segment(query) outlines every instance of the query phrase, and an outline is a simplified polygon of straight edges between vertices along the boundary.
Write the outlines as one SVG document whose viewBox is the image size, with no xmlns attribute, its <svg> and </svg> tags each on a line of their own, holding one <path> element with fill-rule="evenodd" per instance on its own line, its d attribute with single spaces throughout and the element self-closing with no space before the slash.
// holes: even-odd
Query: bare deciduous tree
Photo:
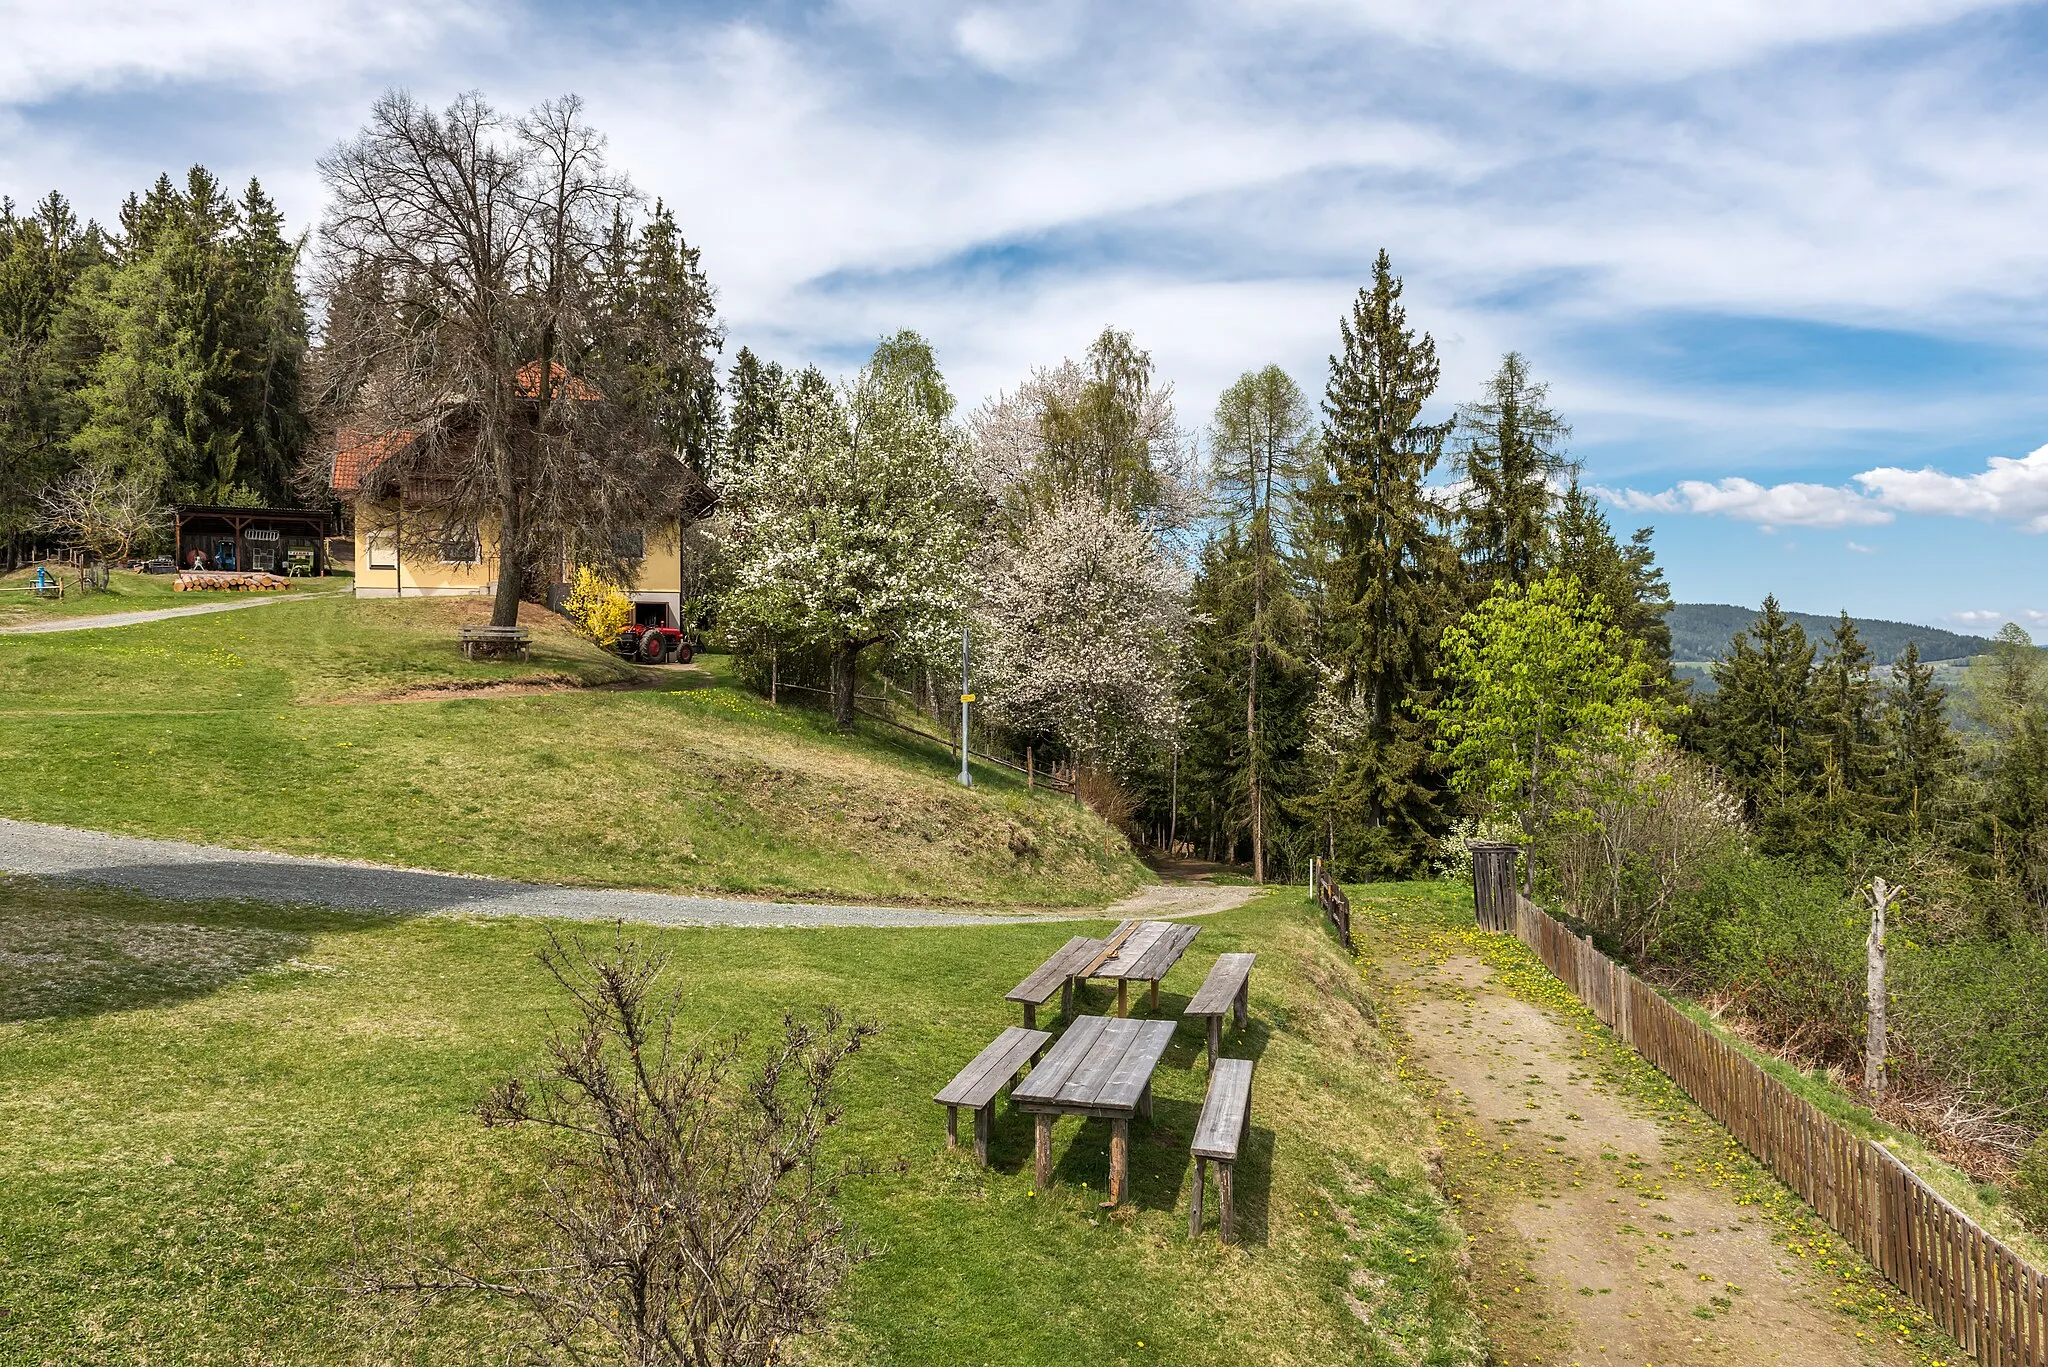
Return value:
<svg viewBox="0 0 2048 1367">
<path fill-rule="evenodd" d="M 506 119 L 473 92 L 437 114 L 400 91 L 379 98 L 366 127 L 319 163 L 331 198 L 323 222 L 319 285 L 328 309 L 320 388 L 331 422 L 412 439 L 388 443 L 368 481 L 420 491 L 420 513 L 407 512 L 408 534 L 426 544 L 464 539 L 483 526 L 495 546 L 499 567 L 493 623 L 512 625 L 529 568 L 565 551 L 577 562 L 619 573 L 618 535 L 664 525 L 680 505 L 688 468 L 657 432 L 653 408 L 630 362 L 637 325 L 606 266 L 634 190 L 607 166 L 604 139 L 585 122 L 575 96 L 544 103 L 520 119 Z"/>
<path fill-rule="evenodd" d="M 145 475 L 121 475 L 90 461 L 44 491 L 40 499 L 41 527 L 78 545 L 95 559 L 119 562 L 128 559 L 138 545 L 146 544 L 165 529 L 170 512 L 160 499 L 158 481 Z"/>
<path fill-rule="evenodd" d="M 376 1272 L 356 1279 L 352 1290 L 434 1297 L 474 1291 L 508 1297 L 538 1316 L 543 1341 L 534 1348 L 543 1362 L 629 1362 L 637 1367 L 763 1367 L 786 1359 L 791 1340 L 822 1328 L 830 1294 L 865 1252 L 836 1210 L 836 1179 L 820 1161 L 821 1142 L 843 1115 L 834 1098 L 840 1068 L 876 1033 L 873 1024 L 845 1021 L 829 1007 L 815 1026 L 786 1014 L 781 1039 L 751 1068 L 744 1063 L 745 1036 L 687 1043 L 674 1037 L 675 998 L 653 999 L 669 956 L 621 936 L 606 951 L 553 938 L 542 960 L 574 1002 L 577 1019 L 548 1040 L 549 1068 L 532 1082 L 515 1078 L 496 1087 L 477 1109 L 487 1126 L 534 1126 L 552 1139 L 552 1152 L 538 1211 L 541 1250 L 532 1266 L 496 1272 L 432 1257 L 400 1277 Z"/>
</svg>

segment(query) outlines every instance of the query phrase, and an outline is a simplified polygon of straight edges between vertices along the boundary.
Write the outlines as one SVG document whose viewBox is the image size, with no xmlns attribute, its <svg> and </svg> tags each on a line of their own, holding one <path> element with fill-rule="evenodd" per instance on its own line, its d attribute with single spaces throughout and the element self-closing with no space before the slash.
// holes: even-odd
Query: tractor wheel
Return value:
<svg viewBox="0 0 2048 1367">
<path fill-rule="evenodd" d="M 687 664 L 692 661 L 694 654 L 693 646 L 688 640 L 684 639 L 678 641 L 672 658 L 675 663 Z"/>
<path fill-rule="evenodd" d="M 660 664 L 665 656 L 665 643 L 661 634 L 657 629 L 649 628 L 642 633 L 637 646 L 637 655 L 642 662 L 649 664 Z"/>
</svg>

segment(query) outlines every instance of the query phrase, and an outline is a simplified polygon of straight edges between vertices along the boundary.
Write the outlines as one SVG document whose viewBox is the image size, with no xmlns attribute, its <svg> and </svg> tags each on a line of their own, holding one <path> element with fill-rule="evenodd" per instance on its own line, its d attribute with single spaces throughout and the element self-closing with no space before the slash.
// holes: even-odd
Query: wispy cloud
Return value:
<svg viewBox="0 0 2048 1367">
<path fill-rule="evenodd" d="M 1874 555 L 1879 553 L 1877 547 L 1863 544 L 1853 540 L 1849 540 L 1844 543 L 1846 549 L 1855 553 L 1867 555 Z"/>
<path fill-rule="evenodd" d="M 1792 482 L 1766 486 L 1739 476 L 1715 481 L 1683 481 L 1661 493 L 1645 493 L 1631 489 L 1600 489 L 1596 491 L 1609 501 L 1633 511 L 1722 515 L 1771 527 L 1784 526 L 1836 527 L 1885 524 L 1894 521 L 1895 514 L 1852 491 L 1831 485 Z"/>
<path fill-rule="evenodd" d="M 1957 622 L 1973 626 L 1980 626 L 2001 623 L 2007 620 L 2006 614 L 1996 610 L 1980 609 L 1978 610 L 1964 610 L 1951 613 L 1950 617 Z"/>
</svg>

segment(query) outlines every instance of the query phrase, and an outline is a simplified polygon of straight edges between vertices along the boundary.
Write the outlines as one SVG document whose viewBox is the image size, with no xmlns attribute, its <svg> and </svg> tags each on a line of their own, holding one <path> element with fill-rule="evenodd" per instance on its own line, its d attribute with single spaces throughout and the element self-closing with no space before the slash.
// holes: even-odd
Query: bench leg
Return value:
<svg viewBox="0 0 2048 1367">
<path fill-rule="evenodd" d="M 1036 1029 L 1036 1005 L 1027 1001 L 1023 1006 L 1023 1013 L 1024 1029 Z"/>
<path fill-rule="evenodd" d="M 1074 987 L 1074 979 L 1070 976 L 1063 981 L 1061 989 L 1061 1013 L 1063 1017 L 1069 1015 L 1073 1009 Z"/>
<path fill-rule="evenodd" d="M 1245 982 L 1241 986 L 1233 1002 L 1236 1027 L 1241 1030 L 1248 1026 L 1248 976 Z"/>
<path fill-rule="evenodd" d="M 1212 1070 L 1220 1055 L 1222 1024 L 1221 1016 L 1212 1014 L 1207 1019 L 1207 1042 L 1208 1060 Z"/>
<path fill-rule="evenodd" d="M 1149 1121 L 1153 1114 L 1153 1100 L 1151 1083 L 1149 1079 L 1137 1104 L 1138 1114 Z"/>
<path fill-rule="evenodd" d="M 1034 1144 L 1035 1178 L 1037 1189 L 1044 1190 L 1050 1186 L 1052 1173 L 1051 1140 L 1052 1115 L 1045 1113 L 1039 1113 L 1034 1116 L 1035 1128 Z"/>
<path fill-rule="evenodd" d="M 947 1137 L 947 1146 L 948 1150 L 957 1148 L 958 1142 L 957 1106 L 948 1105 L 947 1109 L 946 1125 Z"/>
<path fill-rule="evenodd" d="M 1190 1206 L 1189 1238 L 1198 1238 L 1201 1231 L 1203 1206 L 1206 1184 L 1206 1160 L 1197 1156 L 1195 1160 L 1194 1178 Z"/>
<path fill-rule="evenodd" d="M 1121 1204 L 1128 1197 L 1129 1137 L 1129 1121 L 1115 1118 L 1112 1122 L 1110 1157 L 1111 1162 L 1109 1204 L 1113 1207 Z"/>
<path fill-rule="evenodd" d="M 1233 1161 L 1218 1160 L 1217 1164 L 1220 1199 L 1219 1206 L 1219 1228 L 1222 1242 L 1228 1244 L 1234 1242 L 1234 1212 Z"/>
<path fill-rule="evenodd" d="M 974 1142 L 976 1161 L 983 1167 L 987 1167 L 991 1117 L 993 1107 L 992 1103 L 978 1108 L 974 1111 Z"/>
<path fill-rule="evenodd" d="M 1158 1007 L 1158 1001 L 1159 981 L 1155 979 L 1150 981 L 1149 1009 L 1156 1014 Z"/>
<path fill-rule="evenodd" d="M 1117 978 L 1117 1017 L 1123 1018 L 1128 1016 L 1127 993 L 1128 979 Z"/>
</svg>

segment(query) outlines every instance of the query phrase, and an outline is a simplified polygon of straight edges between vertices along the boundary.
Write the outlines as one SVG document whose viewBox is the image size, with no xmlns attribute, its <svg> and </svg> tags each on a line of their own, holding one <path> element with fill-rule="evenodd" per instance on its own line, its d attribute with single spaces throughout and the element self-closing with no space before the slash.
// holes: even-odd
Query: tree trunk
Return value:
<svg viewBox="0 0 2048 1367">
<path fill-rule="evenodd" d="M 1870 891 L 1871 921 L 1866 943 L 1867 957 L 1867 997 L 1868 1015 L 1865 1072 L 1866 1090 L 1873 1101 L 1881 1101 L 1885 1094 L 1885 1069 L 1887 1049 L 1886 992 L 1886 919 L 1889 906 L 1901 890 L 1880 877 L 1873 880 Z"/>
<path fill-rule="evenodd" d="M 831 664 L 832 708 L 835 725 L 841 730 L 850 730 L 853 726 L 856 670 L 860 646 L 849 640 L 835 646 Z"/>
<path fill-rule="evenodd" d="M 494 627 L 516 627 L 526 570 L 520 510 L 516 493 L 507 492 L 500 500 L 500 521 L 497 550 L 498 576 L 490 624 Z"/>
</svg>

